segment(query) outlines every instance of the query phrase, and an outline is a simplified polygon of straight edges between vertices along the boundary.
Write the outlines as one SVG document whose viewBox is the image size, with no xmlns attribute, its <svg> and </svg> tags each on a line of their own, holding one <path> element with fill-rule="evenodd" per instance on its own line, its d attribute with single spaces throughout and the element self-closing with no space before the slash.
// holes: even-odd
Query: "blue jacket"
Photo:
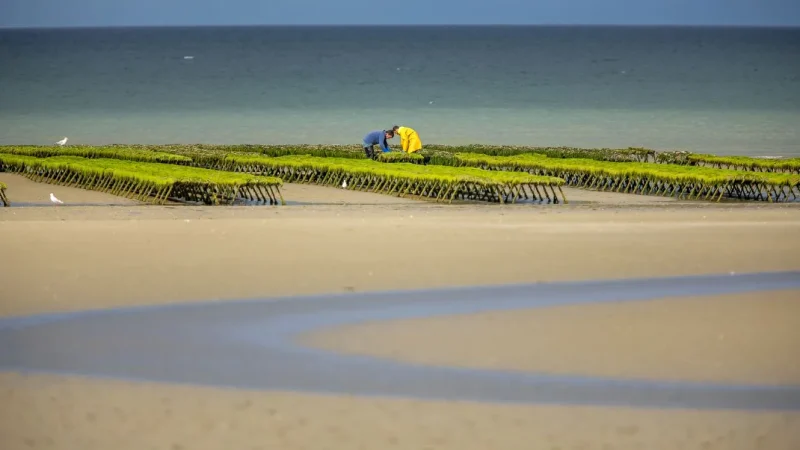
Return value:
<svg viewBox="0 0 800 450">
<path fill-rule="evenodd" d="M 370 147 L 374 145 L 379 145 L 383 152 L 388 152 L 390 151 L 388 143 L 385 134 L 384 130 L 376 130 L 370 132 L 364 137 L 363 142 L 364 147 Z"/>
</svg>

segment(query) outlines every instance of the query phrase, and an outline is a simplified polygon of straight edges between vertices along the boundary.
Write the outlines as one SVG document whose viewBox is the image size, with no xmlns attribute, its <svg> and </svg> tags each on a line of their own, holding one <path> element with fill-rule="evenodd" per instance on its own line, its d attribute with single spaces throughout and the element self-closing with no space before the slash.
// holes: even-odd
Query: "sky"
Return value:
<svg viewBox="0 0 800 450">
<path fill-rule="evenodd" d="M 395 0 L 391 1 L 381 0 L 0 0 L 0 27 L 76 27 L 121 26 L 208 25 L 376 25 L 484 24 L 687 25 L 800 26 L 800 0 Z"/>
</svg>

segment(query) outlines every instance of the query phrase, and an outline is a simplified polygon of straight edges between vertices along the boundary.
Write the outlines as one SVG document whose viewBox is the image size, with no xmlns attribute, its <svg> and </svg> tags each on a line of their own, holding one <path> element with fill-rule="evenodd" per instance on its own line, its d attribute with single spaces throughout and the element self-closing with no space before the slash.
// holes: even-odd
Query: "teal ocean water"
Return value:
<svg viewBox="0 0 800 450">
<path fill-rule="evenodd" d="M 455 144 L 482 143 L 600 147 L 638 146 L 729 154 L 800 156 L 800 29 L 633 27 L 221 27 L 40 30 L 0 30 L 0 144 L 49 144 L 68 135 L 70 144 L 133 143 L 359 143 L 366 132 L 398 123 L 416 128 L 425 143 Z"/>
</svg>

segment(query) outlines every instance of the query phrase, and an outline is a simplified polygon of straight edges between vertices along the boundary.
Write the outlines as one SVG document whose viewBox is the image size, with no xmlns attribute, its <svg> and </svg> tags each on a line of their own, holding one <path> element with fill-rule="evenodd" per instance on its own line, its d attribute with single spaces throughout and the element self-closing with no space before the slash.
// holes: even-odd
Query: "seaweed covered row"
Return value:
<svg viewBox="0 0 800 450">
<path fill-rule="evenodd" d="M 443 166 L 427 166 L 405 163 L 383 164 L 366 159 L 358 160 L 343 158 L 323 158 L 307 156 L 266 157 L 259 155 L 227 155 L 225 163 L 226 170 L 279 177 L 286 182 L 319 184 L 403 196 L 413 196 L 449 203 L 454 200 L 511 203 L 523 201 L 567 202 L 560 187 L 565 181 L 555 177 L 505 172 L 487 171 L 474 168 L 459 168 Z"/>
<path fill-rule="evenodd" d="M 190 165 L 193 161 L 190 157 L 169 152 L 156 150 L 152 148 L 128 146 L 70 146 L 66 147 L 52 146 L 0 146 L 0 154 L 38 157 L 43 158 L 58 156 L 72 156 L 86 158 L 101 158 L 133 161 Z"/>
<path fill-rule="evenodd" d="M 698 166 L 753 172 L 771 172 L 800 174 L 800 158 L 758 158 L 742 156 L 721 156 L 701 154 L 687 154 L 684 159 L 676 162 L 677 163 Z"/>
<path fill-rule="evenodd" d="M 464 153 L 454 155 L 452 164 L 459 167 L 477 167 L 489 170 L 518 171 L 541 175 L 563 178 L 568 185 L 585 188 L 639 194 L 672 196 L 677 198 L 719 200 L 723 197 L 752 200 L 775 201 L 796 201 L 800 195 L 800 176 L 791 174 L 747 172 L 695 166 L 639 163 L 618 163 L 585 159 L 557 159 L 528 154 L 506 157 Z"/>
<path fill-rule="evenodd" d="M 10 206 L 10 203 L 7 197 L 5 192 L 7 188 L 7 186 L 2 182 L 0 182 L 0 204 L 5 207 Z"/>
<path fill-rule="evenodd" d="M 188 157 L 199 155 L 242 154 L 255 153 L 273 157 L 299 155 L 361 159 L 367 159 L 365 153 L 360 145 L 235 145 L 186 144 L 145 145 L 113 144 L 104 146 L 70 146 L 66 147 L 50 146 L 0 146 L 0 153 L 11 153 L 32 156 L 72 155 L 86 157 L 112 157 L 116 159 L 133 159 L 144 158 L 148 161 L 178 163 L 185 162 L 187 160 L 164 155 L 176 155 Z M 378 159 L 387 162 L 405 162 L 424 163 L 424 154 L 447 153 L 476 153 L 497 156 L 509 156 L 530 153 L 535 153 L 556 158 L 583 158 L 613 161 L 647 161 L 655 158 L 656 151 L 640 148 L 614 149 L 589 149 L 569 147 L 505 146 L 481 145 L 429 145 L 420 153 L 407 153 L 399 151 L 378 154 Z M 148 156 L 141 156 L 148 152 L 153 152 Z"/>
<path fill-rule="evenodd" d="M 421 164 L 439 164 L 442 159 L 446 165 L 455 153 L 473 153 L 494 156 L 512 156 L 528 154 L 537 154 L 552 158 L 575 159 L 588 159 L 613 162 L 654 162 L 664 164 L 696 165 L 745 171 L 800 173 L 800 158 L 760 158 L 741 156 L 721 156 L 693 153 L 686 151 L 657 151 L 639 147 L 619 148 L 596 148 L 478 145 L 428 145 L 421 151 L 409 154 L 399 151 L 378 154 L 376 159 L 382 162 L 407 162 Z M 298 155 L 360 159 L 367 159 L 360 145 L 223 145 L 201 144 L 135 145 L 113 144 L 104 146 L 0 146 L 0 152 L 30 156 L 78 156 L 90 158 L 96 157 L 177 164 L 189 164 L 191 159 L 203 158 L 220 159 L 229 154 L 259 154 L 272 157 Z"/>
<path fill-rule="evenodd" d="M 279 178 L 216 171 L 178 165 L 100 158 L 91 159 L 74 156 L 61 156 L 45 158 L 5 154 L 0 153 L 0 171 L 18 173 L 35 181 L 99 191 L 148 203 L 162 204 L 169 200 L 189 202 L 199 202 L 212 205 L 230 204 L 239 199 L 270 204 L 285 204 L 280 189 L 282 182 Z"/>
</svg>

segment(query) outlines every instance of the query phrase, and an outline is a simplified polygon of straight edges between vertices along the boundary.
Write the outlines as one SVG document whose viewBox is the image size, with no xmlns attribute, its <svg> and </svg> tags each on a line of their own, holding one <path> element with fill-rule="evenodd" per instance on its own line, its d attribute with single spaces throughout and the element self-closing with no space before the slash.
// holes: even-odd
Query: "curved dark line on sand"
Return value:
<svg viewBox="0 0 800 450">
<path fill-rule="evenodd" d="M 327 328 L 364 322 L 602 302 L 637 301 L 657 298 L 723 294 L 800 288 L 800 271 L 751 274 L 533 284 L 415 291 L 348 294 L 267 300 L 259 299 L 140 307 L 0 319 L 0 369 L 251 389 L 262 389 L 508 403 L 538 403 L 620 405 L 659 408 L 711 408 L 800 410 L 800 386 L 727 385 L 723 384 L 555 375 L 410 364 L 377 357 L 341 354 L 303 346 L 295 342 L 298 335 Z"/>
</svg>

